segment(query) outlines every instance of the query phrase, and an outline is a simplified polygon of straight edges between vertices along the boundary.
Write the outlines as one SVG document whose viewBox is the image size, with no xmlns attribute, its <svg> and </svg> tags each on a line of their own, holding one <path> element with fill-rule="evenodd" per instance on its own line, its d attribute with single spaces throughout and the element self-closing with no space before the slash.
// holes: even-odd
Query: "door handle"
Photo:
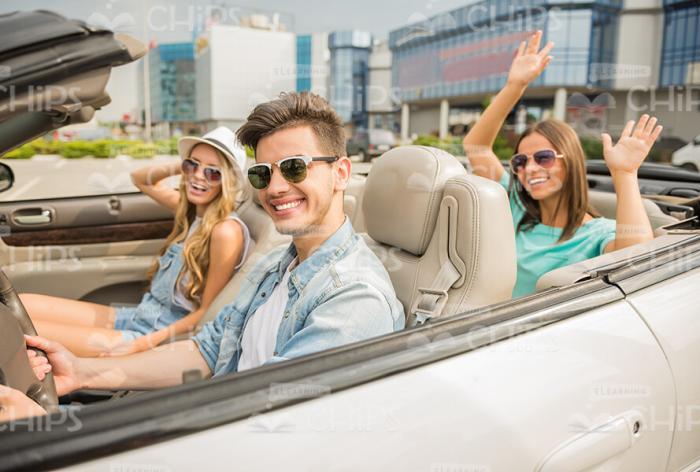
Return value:
<svg viewBox="0 0 700 472">
<path fill-rule="evenodd" d="M 629 411 L 562 443 L 546 456 L 535 470 L 539 472 L 570 471 L 583 471 L 609 460 L 633 446 L 644 431 L 642 415 L 636 411 Z"/>
<path fill-rule="evenodd" d="M 51 223 L 52 219 L 52 213 L 50 209 L 36 208 L 32 208 L 28 209 L 24 209 L 18 210 L 13 213 L 13 220 L 19 225 L 42 225 Z"/>
</svg>

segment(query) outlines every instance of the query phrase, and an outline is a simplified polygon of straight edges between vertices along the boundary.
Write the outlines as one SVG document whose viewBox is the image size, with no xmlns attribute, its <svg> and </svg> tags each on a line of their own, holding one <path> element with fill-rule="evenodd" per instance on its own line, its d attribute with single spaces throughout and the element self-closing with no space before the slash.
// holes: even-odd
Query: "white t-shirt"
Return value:
<svg viewBox="0 0 700 472">
<path fill-rule="evenodd" d="M 241 344 L 242 353 L 238 365 L 238 371 L 258 367 L 274 356 L 278 332 L 288 300 L 288 282 L 291 270 L 295 267 L 297 259 L 294 259 L 288 267 L 281 281 L 270 295 L 268 300 L 261 305 L 250 317 L 246 324 L 242 335 Z"/>
</svg>

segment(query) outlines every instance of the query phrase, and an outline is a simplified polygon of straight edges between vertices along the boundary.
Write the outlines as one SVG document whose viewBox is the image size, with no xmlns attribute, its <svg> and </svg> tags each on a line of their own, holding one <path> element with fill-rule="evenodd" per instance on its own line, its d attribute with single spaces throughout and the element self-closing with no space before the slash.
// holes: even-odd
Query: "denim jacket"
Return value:
<svg viewBox="0 0 700 472">
<path fill-rule="evenodd" d="M 268 363 L 301 356 L 395 331 L 404 327 L 404 313 L 384 266 L 354 230 L 347 218 L 341 227 L 305 260 L 292 270 L 288 282 L 288 302 L 278 331 L 274 356 Z M 236 372 L 241 353 L 241 337 L 247 321 L 266 300 L 283 278 L 285 271 L 297 254 L 292 243 L 288 248 L 272 253 L 247 274 L 236 300 L 224 307 L 213 321 L 207 323 L 193 339 L 214 375 Z"/>
</svg>

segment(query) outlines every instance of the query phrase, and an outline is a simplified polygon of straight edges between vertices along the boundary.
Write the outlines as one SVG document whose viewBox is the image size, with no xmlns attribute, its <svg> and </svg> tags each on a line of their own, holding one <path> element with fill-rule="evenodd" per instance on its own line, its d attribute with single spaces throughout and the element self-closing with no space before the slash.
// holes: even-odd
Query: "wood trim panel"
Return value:
<svg viewBox="0 0 700 472">
<path fill-rule="evenodd" d="M 173 220 L 161 220 L 152 222 L 119 224 L 88 227 L 67 228 L 26 231 L 1 237 L 5 244 L 9 246 L 21 247 L 32 246 L 54 246 L 77 245 L 143 240 L 162 239 L 167 237 L 173 228 Z"/>
</svg>

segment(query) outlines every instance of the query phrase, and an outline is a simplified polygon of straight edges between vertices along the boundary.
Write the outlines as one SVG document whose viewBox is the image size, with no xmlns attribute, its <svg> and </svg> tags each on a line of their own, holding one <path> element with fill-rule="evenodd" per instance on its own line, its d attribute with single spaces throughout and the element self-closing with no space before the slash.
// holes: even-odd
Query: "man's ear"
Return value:
<svg viewBox="0 0 700 472">
<path fill-rule="evenodd" d="M 345 190 L 347 186 L 351 176 L 351 160 L 347 157 L 341 157 L 336 163 L 334 172 L 335 186 L 335 190 L 341 191 Z"/>
</svg>

